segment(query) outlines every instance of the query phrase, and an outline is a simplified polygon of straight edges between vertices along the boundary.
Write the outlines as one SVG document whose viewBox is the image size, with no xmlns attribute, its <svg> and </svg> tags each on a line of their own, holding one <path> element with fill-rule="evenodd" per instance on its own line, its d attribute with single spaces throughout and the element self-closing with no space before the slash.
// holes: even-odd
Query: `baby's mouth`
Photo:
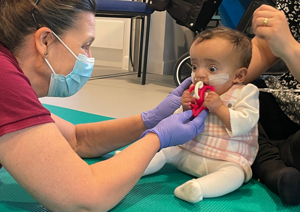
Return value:
<svg viewBox="0 0 300 212">
<path fill-rule="evenodd" d="M 195 80 L 194 84 L 195 86 L 198 82 L 202 81 L 204 85 L 209 85 L 209 82 L 205 80 L 206 81 L 202 80 Z"/>
</svg>

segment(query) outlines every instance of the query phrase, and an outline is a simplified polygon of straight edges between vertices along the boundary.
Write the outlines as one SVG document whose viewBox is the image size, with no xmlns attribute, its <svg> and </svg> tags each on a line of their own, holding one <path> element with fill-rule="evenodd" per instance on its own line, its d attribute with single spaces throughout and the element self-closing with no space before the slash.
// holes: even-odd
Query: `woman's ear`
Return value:
<svg viewBox="0 0 300 212">
<path fill-rule="evenodd" d="M 237 84 L 241 83 L 245 80 L 247 73 L 247 68 L 244 67 L 239 69 L 238 70 L 235 75 L 235 77 L 233 81 L 233 83 Z"/>
<path fill-rule="evenodd" d="M 54 40 L 52 33 L 52 32 L 49 28 L 45 27 L 42 27 L 36 31 L 34 39 L 35 39 L 35 43 L 37 51 L 44 57 L 45 53 L 48 53 L 48 48 L 49 44 L 53 42 Z"/>
</svg>

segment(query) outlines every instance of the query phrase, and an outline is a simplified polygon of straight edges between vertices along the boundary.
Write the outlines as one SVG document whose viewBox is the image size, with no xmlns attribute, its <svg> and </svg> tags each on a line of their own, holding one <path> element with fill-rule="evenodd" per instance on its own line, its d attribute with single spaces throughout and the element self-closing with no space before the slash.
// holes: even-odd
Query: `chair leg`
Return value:
<svg viewBox="0 0 300 212">
<path fill-rule="evenodd" d="M 148 45 L 149 41 L 150 27 L 150 19 L 151 15 L 147 16 L 147 22 L 146 31 L 145 46 L 144 55 L 143 72 L 142 81 L 142 85 L 145 85 L 146 79 L 147 64 L 148 54 Z"/>
<path fill-rule="evenodd" d="M 144 39 L 144 25 L 145 17 L 142 17 L 141 20 L 141 26 L 140 41 L 139 59 L 138 75 L 138 77 L 141 77 L 142 62 L 143 60 L 143 47 L 144 41 L 143 43 Z"/>
<path fill-rule="evenodd" d="M 130 69 L 128 69 L 134 71 L 134 66 L 137 64 L 134 64 L 132 52 L 132 36 L 133 38 L 132 34 L 133 24 L 133 20 L 131 17 L 130 22 L 130 33 L 129 48 L 129 57 L 130 67 L 129 65 Z"/>
</svg>

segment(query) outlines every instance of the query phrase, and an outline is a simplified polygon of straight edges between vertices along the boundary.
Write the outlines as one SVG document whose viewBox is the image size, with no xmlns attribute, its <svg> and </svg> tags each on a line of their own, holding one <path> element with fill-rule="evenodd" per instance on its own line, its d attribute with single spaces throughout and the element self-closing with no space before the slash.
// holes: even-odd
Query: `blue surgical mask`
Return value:
<svg viewBox="0 0 300 212">
<path fill-rule="evenodd" d="M 49 62 L 46 58 L 44 58 L 45 60 L 52 72 L 51 77 L 49 88 L 47 96 L 50 97 L 68 97 L 73 95 L 78 92 L 89 79 L 92 73 L 92 72 L 94 65 L 95 59 L 93 58 L 88 58 L 86 55 L 80 54 L 77 56 L 73 53 L 63 41 L 53 32 L 52 32 L 55 37 L 65 46 L 76 59 L 76 62 L 74 67 L 72 71 L 66 76 L 56 74 Z"/>
</svg>

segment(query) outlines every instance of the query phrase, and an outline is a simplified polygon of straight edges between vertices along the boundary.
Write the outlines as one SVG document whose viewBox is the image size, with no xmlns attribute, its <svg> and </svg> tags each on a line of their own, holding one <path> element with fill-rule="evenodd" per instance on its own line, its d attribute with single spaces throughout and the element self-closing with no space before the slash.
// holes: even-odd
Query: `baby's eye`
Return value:
<svg viewBox="0 0 300 212">
<path fill-rule="evenodd" d="M 197 66 L 193 65 L 192 66 L 192 70 L 196 70 L 197 68 Z"/>
<path fill-rule="evenodd" d="M 216 67 L 212 66 L 210 67 L 209 68 L 210 72 L 214 72 L 218 70 Z"/>
</svg>

